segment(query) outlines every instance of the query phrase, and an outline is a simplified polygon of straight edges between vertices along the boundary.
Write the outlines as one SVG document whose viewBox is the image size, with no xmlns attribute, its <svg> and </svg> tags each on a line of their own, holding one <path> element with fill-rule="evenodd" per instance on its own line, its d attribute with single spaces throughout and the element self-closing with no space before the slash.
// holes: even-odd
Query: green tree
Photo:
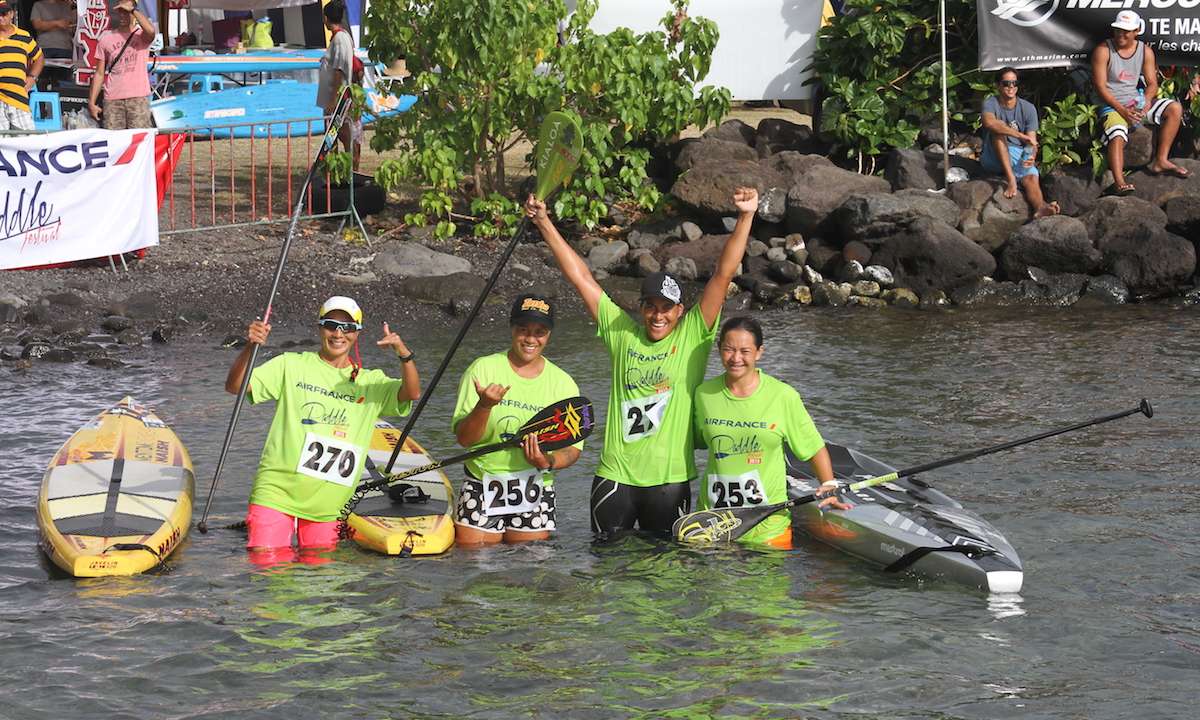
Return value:
<svg viewBox="0 0 1200 720">
<path fill-rule="evenodd" d="M 370 146 L 377 152 L 401 151 L 381 164 L 376 178 L 388 188 L 404 180 L 419 186 L 421 215 L 440 218 L 436 233 L 443 238 L 457 229 L 451 218 L 456 198 L 473 198 L 474 210 L 496 220 L 478 224 L 478 232 L 493 232 L 517 214 L 509 193 L 505 152 L 537 135 L 541 116 L 562 109 L 577 114 L 585 140 L 583 159 L 569 187 L 556 198 L 556 213 L 591 226 L 607 213 L 607 202 L 629 198 L 652 210 L 664 200 L 645 174 L 650 153 L 638 143 L 645 139 L 671 139 L 691 123 L 704 125 L 729 111 L 729 91 L 705 86 L 697 95 L 695 86 L 706 76 L 719 33 L 712 21 L 686 17 L 687 0 L 674 0 L 658 31 L 636 34 L 624 28 L 599 36 L 587 28 L 599 0 L 581 0 L 570 18 L 563 0 L 375 0 L 366 18 L 367 45 L 372 57 L 389 64 L 394 57 L 405 56 L 420 101 L 408 112 L 380 120 Z"/>
<path fill-rule="evenodd" d="M 811 67 L 818 75 L 814 81 L 823 84 L 826 95 L 821 108 L 820 132 L 847 158 L 857 158 L 860 166 L 873 165 L 873 156 L 893 148 L 913 146 L 918 133 L 920 116 L 941 112 L 941 47 L 938 0 L 847 0 L 844 14 L 833 19 L 830 27 L 823 28 Z M 987 80 L 977 68 L 977 44 L 974 0 L 946 0 L 947 26 L 947 83 L 950 98 L 990 90 Z"/>
</svg>

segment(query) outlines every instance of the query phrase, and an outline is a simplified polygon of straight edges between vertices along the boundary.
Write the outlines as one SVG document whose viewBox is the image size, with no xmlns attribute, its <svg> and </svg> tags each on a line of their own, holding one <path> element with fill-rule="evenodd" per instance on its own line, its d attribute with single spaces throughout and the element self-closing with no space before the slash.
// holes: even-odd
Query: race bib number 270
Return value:
<svg viewBox="0 0 1200 720">
<path fill-rule="evenodd" d="M 354 486 L 358 479 L 355 471 L 358 466 L 358 460 L 362 455 L 362 448 L 350 443 L 314 434 L 308 432 L 297 468 L 297 473 L 328 481 L 345 486 Z"/>
</svg>

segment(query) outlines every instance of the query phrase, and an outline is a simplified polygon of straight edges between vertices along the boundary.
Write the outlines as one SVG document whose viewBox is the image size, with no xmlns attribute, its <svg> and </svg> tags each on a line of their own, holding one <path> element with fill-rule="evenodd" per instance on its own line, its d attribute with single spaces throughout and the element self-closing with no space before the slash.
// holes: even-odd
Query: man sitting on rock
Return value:
<svg viewBox="0 0 1200 720">
<path fill-rule="evenodd" d="M 996 73 L 998 94 L 985 99 L 982 108 L 982 121 L 985 132 L 984 145 L 980 160 L 985 172 L 1005 175 L 1007 182 L 1005 197 L 1015 197 L 1020 185 L 1023 189 L 1036 218 L 1057 214 L 1061 210 L 1056 202 L 1046 203 L 1040 185 L 1039 172 L 1035 163 L 1037 144 L 1038 117 L 1036 109 L 1030 102 L 1017 97 L 1019 84 L 1016 70 L 1006 66 Z"/>
<path fill-rule="evenodd" d="M 1123 195 L 1132 193 L 1135 187 L 1124 178 L 1124 148 L 1128 139 L 1128 128 L 1146 122 L 1160 127 L 1156 155 L 1149 168 L 1150 173 L 1188 177 L 1188 170 L 1169 161 L 1168 155 L 1181 124 L 1182 108 L 1177 101 L 1167 98 L 1157 98 L 1158 84 L 1154 49 L 1135 38 L 1144 29 L 1144 22 L 1136 12 L 1123 9 L 1112 24 L 1114 36 L 1100 44 L 1093 53 L 1091 61 L 1094 85 L 1093 102 L 1100 106 L 1100 117 L 1109 165 L 1114 177 L 1113 192 Z M 1138 77 L 1144 82 L 1145 93 L 1140 99 L 1150 107 L 1139 107 Z"/>
</svg>

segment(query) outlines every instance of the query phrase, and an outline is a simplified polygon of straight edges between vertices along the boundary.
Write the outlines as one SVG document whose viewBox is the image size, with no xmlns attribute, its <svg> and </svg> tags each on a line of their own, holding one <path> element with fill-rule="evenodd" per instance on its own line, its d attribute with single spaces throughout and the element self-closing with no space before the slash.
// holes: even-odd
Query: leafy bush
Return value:
<svg viewBox="0 0 1200 720">
<path fill-rule="evenodd" d="M 938 0 L 846 0 L 844 14 L 832 19 L 830 27 L 823 28 L 811 67 L 818 74 L 811 82 L 823 84 L 825 96 L 821 109 L 820 131 L 835 147 L 835 151 L 864 164 L 864 157 L 888 152 L 891 148 L 912 146 L 917 138 L 920 117 L 941 112 L 942 100 Z M 947 85 L 950 98 L 990 91 L 989 83 L 975 65 L 977 54 L 975 7 L 973 0 L 947 0 Z M 962 120 L 961 106 L 951 115 Z"/>
<path fill-rule="evenodd" d="M 687 0 L 674 0 L 660 31 L 636 34 L 624 28 L 599 36 L 587 28 L 599 0 L 580 0 L 569 22 L 563 0 L 375 0 L 365 21 L 370 55 L 386 64 L 404 55 L 420 101 L 409 111 L 379 121 L 370 147 L 377 152 L 401 151 L 382 163 L 375 179 L 386 188 L 405 180 L 421 186 L 420 212 L 409 219 L 416 223 L 440 217 L 434 233 L 443 238 L 458 230 L 451 217 L 456 199 L 480 200 L 475 210 L 486 215 L 479 231 L 492 234 L 516 215 L 519 198 L 506 199 L 510 191 L 504 155 L 518 144 L 536 139 L 542 116 L 561 109 L 577 114 L 584 137 L 584 154 L 570 186 L 556 198 L 555 208 L 560 217 L 573 217 L 592 227 L 607 213 L 607 201 L 632 199 L 651 209 L 664 200 L 645 174 L 650 153 L 637 143 L 644 139 L 671 139 L 691 123 L 704 125 L 729 111 L 729 91 L 705 86 L 696 97 L 695 85 L 707 74 L 718 34 L 712 21 L 686 17 Z"/>
</svg>

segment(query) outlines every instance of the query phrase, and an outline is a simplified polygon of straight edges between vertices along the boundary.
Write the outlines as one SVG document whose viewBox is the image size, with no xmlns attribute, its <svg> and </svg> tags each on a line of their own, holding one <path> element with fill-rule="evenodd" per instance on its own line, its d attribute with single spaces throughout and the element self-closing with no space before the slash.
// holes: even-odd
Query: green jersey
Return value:
<svg viewBox="0 0 1200 720">
<path fill-rule="evenodd" d="M 695 427 L 698 445 L 709 450 L 707 466 L 698 502 L 698 509 L 775 504 L 788 500 L 784 441 L 800 459 L 809 459 L 825 446 L 796 389 L 760 371 L 760 385 L 749 398 L 739 398 L 728 392 L 724 374 L 704 383 L 695 392 Z M 740 539 L 746 542 L 765 542 L 783 533 L 790 524 L 790 511 L 784 510 L 771 516 Z"/>
<path fill-rule="evenodd" d="M 553 403 L 580 395 L 577 384 L 567 373 L 547 359 L 541 373 L 535 378 L 520 377 L 513 369 L 505 352 L 478 358 L 467 369 L 460 382 L 457 401 L 452 422 L 452 429 L 476 407 L 479 397 L 473 381 L 477 380 L 483 386 L 494 383 L 510 388 L 498 405 L 492 408 L 484 434 L 471 449 L 508 440 L 537 413 Z M 467 461 L 466 468 L 477 479 L 483 479 L 485 474 L 498 475 L 522 472 L 531 469 L 521 449 L 517 446 L 486 454 Z M 544 484 L 551 485 L 551 477 L 546 475 Z M 582 441 L 574 446 L 582 450 Z"/>
<path fill-rule="evenodd" d="M 612 377 L 604 444 L 596 475 L 620 483 L 640 487 L 685 482 L 697 477 L 691 426 L 693 391 L 702 382 L 718 321 L 708 328 L 698 303 L 684 314 L 670 335 L 658 342 L 648 341 L 643 326 L 635 322 L 604 293 L 598 304 L 598 335 L 603 339 L 612 364 Z"/>
<path fill-rule="evenodd" d="M 355 382 L 350 381 L 351 368 L 336 369 L 323 361 L 317 353 L 285 353 L 266 362 L 251 373 L 248 398 L 251 405 L 274 399 L 278 402 L 249 498 L 250 503 L 269 507 L 299 518 L 319 522 L 335 521 L 352 495 L 362 473 L 378 416 L 407 415 L 412 404 L 396 400 L 403 381 L 389 378 L 380 370 L 360 369 Z"/>
</svg>

